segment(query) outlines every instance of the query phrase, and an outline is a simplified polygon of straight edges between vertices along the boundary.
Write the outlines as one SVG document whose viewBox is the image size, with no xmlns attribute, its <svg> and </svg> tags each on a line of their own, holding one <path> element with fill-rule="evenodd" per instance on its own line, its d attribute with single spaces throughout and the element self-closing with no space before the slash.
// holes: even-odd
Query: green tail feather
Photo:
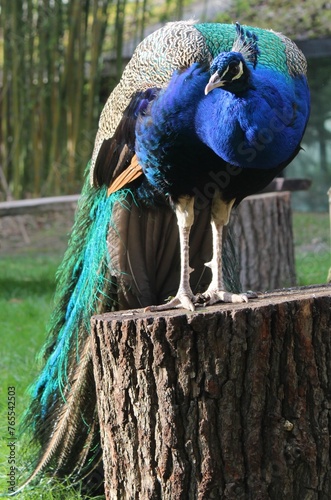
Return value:
<svg viewBox="0 0 331 500">
<path fill-rule="evenodd" d="M 30 389 L 31 401 L 21 427 L 33 429 L 32 440 L 38 444 L 40 452 L 33 466 L 40 471 L 46 468 L 56 470 L 56 475 L 61 477 L 72 472 L 72 466 L 80 462 L 80 455 L 92 468 L 95 457 L 99 454 L 98 430 L 95 425 L 95 392 L 91 360 L 86 359 L 87 353 L 86 344 L 90 329 L 90 318 L 93 314 L 105 312 L 116 308 L 114 286 L 110 274 L 110 266 L 107 248 L 107 233 L 111 222 L 114 203 L 124 203 L 128 192 L 124 190 L 108 197 L 106 187 L 98 188 L 90 187 L 88 175 L 78 205 L 74 224 L 66 253 L 57 274 L 57 287 L 55 297 L 55 305 L 48 330 L 48 337 L 41 355 L 44 365 L 39 377 Z M 76 379 L 80 376 L 84 369 L 85 384 L 76 400 L 79 408 L 74 408 L 74 403 L 71 398 L 71 390 L 75 389 L 77 395 Z M 95 451 L 89 454 L 85 446 L 87 442 Z M 96 436 L 93 440 L 89 434 L 92 427 Z M 81 470 L 86 474 L 86 464 L 81 463 Z"/>
</svg>

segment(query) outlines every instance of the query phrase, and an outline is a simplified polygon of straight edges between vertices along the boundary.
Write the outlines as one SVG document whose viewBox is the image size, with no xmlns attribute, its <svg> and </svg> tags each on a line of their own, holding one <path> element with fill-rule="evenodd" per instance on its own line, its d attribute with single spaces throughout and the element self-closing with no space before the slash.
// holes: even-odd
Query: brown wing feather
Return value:
<svg viewBox="0 0 331 500">
<path fill-rule="evenodd" d="M 132 172 L 131 166 L 136 164 L 137 160 L 132 161 L 135 154 L 135 128 L 138 117 L 145 112 L 150 102 L 157 96 L 160 91 L 158 88 L 150 88 L 144 91 L 137 92 L 132 96 L 129 104 L 125 110 L 121 119 L 112 137 L 103 140 L 101 145 L 95 162 L 94 175 L 94 184 L 100 186 L 105 185 L 110 186 L 112 182 L 123 173 L 121 179 L 125 179 L 128 174 L 128 177 L 135 176 L 138 172 Z M 142 171 L 138 174 L 141 175 Z"/>
<path fill-rule="evenodd" d="M 91 428 L 87 433 L 87 437 L 83 432 L 83 439 L 80 439 L 82 432 L 82 415 L 89 406 L 95 411 L 95 405 L 92 404 L 91 397 L 95 392 L 91 386 L 91 374 L 93 371 L 90 344 L 90 339 L 87 338 L 81 354 L 81 360 L 76 369 L 73 378 L 73 382 L 67 396 L 66 402 L 62 407 L 53 431 L 52 437 L 43 451 L 41 456 L 32 474 L 18 490 L 16 490 L 15 494 L 20 492 L 37 477 L 39 473 L 45 469 L 55 458 L 56 460 L 56 469 L 53 475 L 62 467 L 72 459 L 72 453 L 74 456 L 75 464 L 72 468 L 75 474 L 80 474 L 80 470 L 85 462 L 84 458 L 86 454 L 85 447 L 86 442 L 90 442 L 95 434 L 96 430 L 94 428 L 94 435 Z M 75 446 L 78 441 L 84 441 L 81 445 L 82 450 L 79 452 Z M 55 415 L 51 415 L 52 420 Z M 82 453 L 82 459 L 79 458 Z"/>
</svg>

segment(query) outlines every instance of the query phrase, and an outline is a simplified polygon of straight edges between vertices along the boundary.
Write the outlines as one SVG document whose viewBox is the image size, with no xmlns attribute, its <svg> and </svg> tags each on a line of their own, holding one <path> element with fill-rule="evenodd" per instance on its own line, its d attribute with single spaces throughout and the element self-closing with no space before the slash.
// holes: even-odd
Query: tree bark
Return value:
<svg viewBox="0 0 331 500">
<path fill-rule="evenodd" d="M 153 313 L 141 310 L 116 312 L 93 317 L 91 338 L 104 462 L 106 499 L 148 499 L 181 500 L 206 499 L 303 500 L 331 498 L 330 432 L 331 428 L 331 306 L 331 286 L 326 286 L 270 292 L 246 304 L 224 304 L 188 312 L 183 310 Z"/>
<path fill-rule="evenodd" d="M 270 290 L 296 285 L 293 233 L 292 228 L 291 196 L 289 192 L 276 192 L 274 193 L 267 193 L 251 196 L 242 201 L 237 210 L 233 215 L 230 222 L 230 228 L 233 237 L 234 247 L 240 270 L 240 280 L 243 290 Z"/>
</svg>

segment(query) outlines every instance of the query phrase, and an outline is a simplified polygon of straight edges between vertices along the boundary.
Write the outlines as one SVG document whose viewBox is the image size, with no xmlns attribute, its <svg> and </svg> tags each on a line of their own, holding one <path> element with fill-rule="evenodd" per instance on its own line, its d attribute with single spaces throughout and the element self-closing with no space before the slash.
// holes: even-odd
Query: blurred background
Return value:
<svg viewBox="0 0 331 500">
<path fill-rule="evenodd" d="M 309 190 L 300 190 L 292 193 L 296 255 L 298 259 L 310 257 L 307 273 L 311 273 L 312 267 L 320 269 L 322 274 L 299 280 L 299 284 L 321 281 L 330 264 L 329 246 L 330 238 L 327 192 L 331 185 L 331 2 L 326 0 L 295 0 L 291 2 L 284 0 L 165 0 L 0 0 L 0 201 L 78 194 L 82 188 L 84 172 L 92 151 L 100 113 L 104 104 L 120 77 L 137 44 L 146 36 L 166 22 L 181 19 L 233 23 L 238 19 L 241 23 L 280 31 L 295 40 L 308 59 L 308 76 L 312 98 L 311 116 L 302 145 L 304 149 L 285 171 L 286 177 L 309 179 L 313 182 Z M 6 217 L 0 213 L 0 255 L 15 251 L 27 251 L 34 247 L 40 252 L 58 249 L 63 252 L 72 223 L 75 204 L 68 204 L 59 211 L 40 211 L 32 216 L 27 212 L 18 217 Z"/>
<path fill-rule="evenodd" d="M 314 180 L 310 191 L 293 195 L 294 208 L 307 211 L 328 211 L 326 191 L 331 184 L 331 3 L 325 0 L 298 0 L 290 2 L 283 0 L 204 0 L 199 2 L 186 0 L 82 0 L 1 0 L 0 63 L 0 169 L 0 200 L 71 194 L 80 192 L 85 167 L 91 155 L 99 115 L 105 101 L 120 77 L 123 69 L 139 41 L 167 21 L 179 19 L 197 19 L 201 21 L 234 22 L 238 20 L 243 24 L 254 25 L 282 32 L 296 41 L 308 59 L 308 74 L 312 97 L 312 113 L 303 144 L 305 150 L 286 171 L 288 177 L 306 177 Z"/>
<path fill-rule="evenodd" d="M 286 177 L 312 179 L 310 190 L 293 192 L 292 196 L 296 283 L 302 285 L 326 282 L 330 265 L 330 223 L 327 191 L 331 186 L 331 2 L 326 0 L 269 0 L 203 0 L 199 1 L 177 0 L 0 0 L 0 206 L 9 201 L 78 194 L 82 187 L 85 168 L 92 152 L 99 116 L 105 101 L 119 79 L 123 69 L 140 40 L 166 22 L 181 19 L 191 19 L 253 25 L 280 31 L 295 40 L 308 59 L 308 76 L 312 97 L 311 117 L 302 145 L 304 149 L 286 170 Z M 37 211 L 22 211 L 14 216 L 0 211 L 0 434 L 6 436 L 6 413 L 5 400 L 8 386 L 16 386 L 18 419 L 23 413 L 27 399 L 25 390 L 38 371 L 35 356 L 44 341 L 55 287 L 55 274 L 66 247 L 76 205 L 74 201 L 56 210 L 43 206 Z M 79 494 L 61 490 L 41 484 L 39 492 L 19 495 L 25 499 L 45 499 L 80 498 Z M 0 491 L 6 490 L 7 452 L 6 442 L 0 439 Z"/>
</svg>

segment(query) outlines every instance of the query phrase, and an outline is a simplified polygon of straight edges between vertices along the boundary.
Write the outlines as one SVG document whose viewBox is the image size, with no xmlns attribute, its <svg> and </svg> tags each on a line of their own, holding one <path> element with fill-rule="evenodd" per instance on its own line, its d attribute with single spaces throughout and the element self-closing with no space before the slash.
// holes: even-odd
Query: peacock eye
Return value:
<svg viewBox="0 0 331 500">
<path fill-rule="evenodd" d="M 229 72 L 232 76 L 236 76 L 240 71 L 240 69 L 239 65 L 236 64 L 234 65 L 229 68 Z"/>
</svg>

